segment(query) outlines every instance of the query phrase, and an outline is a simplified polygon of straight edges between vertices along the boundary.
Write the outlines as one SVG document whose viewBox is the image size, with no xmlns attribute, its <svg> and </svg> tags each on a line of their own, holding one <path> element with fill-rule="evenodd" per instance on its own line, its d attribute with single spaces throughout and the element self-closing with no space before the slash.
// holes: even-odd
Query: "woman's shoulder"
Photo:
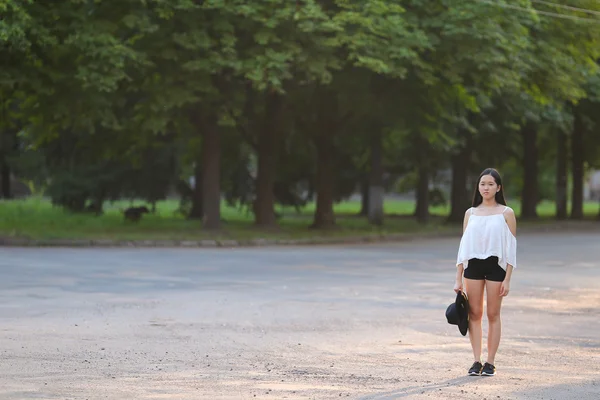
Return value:
<svg viewBox="0 0 600 400">
<path fill-rule="evenodd" d="M 474 210 L 477 208 L 473 207 L 469 207 L 465 212 L 464 217 L 464 221 L 467 222 L 469 220 L 470 216 L 474 215 Z"/>
<path fill-rule="evenodd" d="M 514 211 L 511 207 L 507 206 L 504 206 L 505 208 L 503 212 L 503 213 L 507 214 L 511 214 L 514 215 Z"/>
</svg>

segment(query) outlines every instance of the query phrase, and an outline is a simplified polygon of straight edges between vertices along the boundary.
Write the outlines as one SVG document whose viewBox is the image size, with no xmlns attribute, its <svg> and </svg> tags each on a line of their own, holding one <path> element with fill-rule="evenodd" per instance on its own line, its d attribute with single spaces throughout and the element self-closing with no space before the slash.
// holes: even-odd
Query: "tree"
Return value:
<svg viewBox="0 0 600 400">
<path fill-rule="evenodd" d="M 8 102 L 17 105 L 19 138 L 27 141 L 20 144 L 23 149 L 52 148 L 49 143 L 69 137 L 70 145 L 61 140 L 63 148 L 70 147 L 71 151 L 78 151 L 96 141 L 98 134 L 113 133 L 122 128 L 117 112 L 124 103 L 124 98 L 116 95 L 129 74 L 143 63 L 143 58 L 133 47 L 136 37 L 147 29 L 147 8 L 139 7 L 136 1 L 122 1 L 117 5 L 106 2 L 86 2 L 64 0 L 50 3 L 4 1 L 2 30 L 0 34 L 2 58 L 8 60 L 1 76 L 0 93 L 8 97 Z M 87 193 L 93 192 L 94 178 L 84 172 L 65 176 L 76 168 L 74 164 L 60 170 L 65 182 L 73 182 L 79 178 L 88 181 L 74 183 L 78 188 L 88 187 Z M 112 136 L 92 149 L 80 153 L 93 154 L 94 159 L 111 156 Z M 85 198 L 79 193 L 69 200 L 65 199 L 64 204 L 71 204 L 73 209 L 82 209 Z M 61 164 L 61 160 L 52 160 L 53 154 L 43 154 L 45 162 Z M 74 161 L 76 155 L 68 154 L 65 159 Z M 90 166 L 90 171 L 99 171 Z"/>
<path fill-rule="evenodd" d="M 13 197 L 11 185 L 13 166 L 11 160 L 18 155 L 19 149 L 18 133 L 20 124 L 18 113 L 18 108 L 17 103 L 9 98 L 1 98 L 0 109 L 0 180 L 1 184 L 0 191 L 0 198 L 9 199 Z"/>
<path fill-rule="evenodd" d="M 596 111 L 600 102 L 600 73 L 588 75 L 588 80 L 585 85 L 586 93 L 586 97 L 570 108 L 572 113 L 573 121 L 571 137 L 572 169 L 572 205 L 570 217 L 574 219 L 581 219 L 584 217 L 583 206 L 583 189 L 586 166 L 593 166 L 598 165 L 598 148 L 600 148 L 600 140 L 598 140 L 597 130 L 600 125 L 600 120 Z"/>
<path fill-rule="evenodd" d="M 339 46 L 340 62 L 344 67 L 341 74 L 337 74 L 334 79 L 339 76 L 343 82 L 355 76 L 362 77 L 374 74 L 402 80 L 412 65 L 419 62 L 419 52 L 429 45 L 428 39 L 415 23 L 405 17 L 406 10 L 399 5 L 379 0 L 360 1 L 344 1 L 338 0 L 327 5 L 327 12 L 339 27 L 336 37 Z M 319 91 L 319 97 L 328 99 L 326 111 L 318 115 L 317 138 L 315 144 L 317 148 L 317 163 L 320 167 L 317 179 L 319 186 L 317 192 L 317 205 L 313 226 L 321 228 L 329 228 L 334 226 L 331 166 L 329 158 L 335 152 L 333 148 L 333 137 L 348 128 L 347 124 L 355 109 L 338 106 L 339 96 Z"/>
<path fill-rule="evenodd" d="M 408 111 L 411 117 L 421 113 L 424 120 L 435 120 L 437 123 L 428 123 L 431 133 L 427 136 L 431 148 L 444 149 L 444 154 L 449 155 L 453 171 L 450 222 L 462 221 L 467 203 L 467 180 L 473 151 L 472 136 L 477 133 L 470 121 L 485 103 L 487 98 L 503 88 L 519 86 L 522 70 L 526 68 L 526 56 L 530 43 L 525 31 L 533 18 L 529 15 L 510 12 L 501 8 L 494 8 L 484 2 L 472 2 L 452 1 L 448 3 L 440 2 L 433 4 L 415 0 L 408 3 L 406 7 L 409 12 L 408 18 L 414 20 L 431 40 L 431 45 L 423 51 L 420 63 L 415 66 L 412 78 L 421 82 L 416 89 L 403 91 L 407 96 L 416 97 L 425 93 L 429 95 L 429 101 L 419 101 L 423 108 L 413 103 Z M 417 214 L 422 222 L 427 221 L 428 201 L 431 167 L 424 164 L 431 156 L 425 152 L 421 158 L 419 170 L 420 182 L 417 203 Z M 427 147 L 424 142 L 416 141 L 421 152 Z M 426 90 L 428 86 L 437 90 Z"/>
<path fill-rule="evenodd" d="M 577 19 L 568 19 L 569 16 L 578 18 L 578 14 L 565 12 L 566 18 L 540 18 L 540 22 L 531 28 L 531 35 L 536 39 L 532 54 L 534 55 L 531 71 L 526 82 L 527 89 L 535 101 L 541 104 L 548 103 L 560 106 L 564 101 L 576 102 L 585 96 L 585 84 L 589 76 L 599 73 L 596 61 L 599 55 L 596 39 L 600 25 L 596 23 L 581 22 Z M 572 216 L 579 217 L 580 212 L 578 204 L 582 204 L 583 186 L 579 183 L 583 174 L 582 163 L 578 157 L 581 131 L 579 123 L 575 115 L 572 148 L 574 157 L 573 162 L 574 184 Z M 537 171 L 534 166 L 538 158 L 528 151 L 533 149 L 533 140 L 525 141 L 526 175 L 528 179 L 525 183 L 525 188 L 536 187 Z M 533 189 L 524 193 L 524 204 L 523 217 L 536 218 Z M 598 3 L 586 2 L 585 7 L 598 10 Z M 532 133 L 528 131 L 530 138 Z"/>
</svg>

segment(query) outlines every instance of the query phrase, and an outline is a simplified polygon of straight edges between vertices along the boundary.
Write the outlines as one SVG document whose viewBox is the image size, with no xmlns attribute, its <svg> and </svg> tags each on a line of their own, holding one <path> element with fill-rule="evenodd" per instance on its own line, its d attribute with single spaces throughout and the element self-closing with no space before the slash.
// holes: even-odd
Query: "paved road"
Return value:
<svg viewBox="0 0 600 400">
<path fill-rule="evenodd" d="M 600 233 L 554 234 L 519 236 L 519 266 L 503 310 L 504 335 L 497 361 L 498 376 L 489 379 L 464 376 L 472 360 L 468 340 L 445 322 L 444 311 L 454 296 L 452 290 L 457 239 L 444 239 L 381 245 L 234 249 L 40 249 L 0 248 L 0 399 L 327 399 L 332 398 L 373 399 L 449 398 L 476 399 L 599 399 L 600 391 Z"/>
</svg>

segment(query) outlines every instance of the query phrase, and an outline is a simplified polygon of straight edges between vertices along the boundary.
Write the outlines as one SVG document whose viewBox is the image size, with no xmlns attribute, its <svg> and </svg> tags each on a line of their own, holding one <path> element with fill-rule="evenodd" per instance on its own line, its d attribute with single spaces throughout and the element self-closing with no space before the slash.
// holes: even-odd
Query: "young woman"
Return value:
<svg viewBox="0 0 600 400">
<path fill-rule="evenodd" d="M 500 313 L 502 300 L 510 291 L 510 283 L 513 270 L 516 266 L 516 220 L 514 212 L 506 203 L 500 174 L 494 168 L 488 168 L 480 174 L 474 193 L 472 207 L 466 211 L 463 224 L 463 232 L 458 253 L 455 292 L 463 291 L 463 278 L 469 305 L 469 336 L 475 361 L 468 371 L 469 375 L 478 375 L 493 376 L 497 372 L 494 364 L 501 337 L 501 324 Z M 484 299 L 484 292 L 487 292 L 487 317 L 489 325 L 487 343 L 487 361 L 482 365 L 482 322 Z"/>
</svg>

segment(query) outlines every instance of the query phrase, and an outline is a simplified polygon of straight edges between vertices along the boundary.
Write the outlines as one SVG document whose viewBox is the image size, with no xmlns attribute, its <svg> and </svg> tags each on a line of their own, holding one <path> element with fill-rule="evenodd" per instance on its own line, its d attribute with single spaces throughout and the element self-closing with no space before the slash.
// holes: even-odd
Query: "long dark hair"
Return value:
<svg viewBox="0 0 600 400">
<path fill-rule="evenodd" d="M 478 188 L 482 177 L 487 175 L 491 175 L 494 179 L 496 183 L 501 189 L 495 194 L 495 199 L 498 204 L 507 205 L 504 196 L 504 187 L 502 183 L 502 179 L 499 173 L 496 169 L 492 168 L 487 168 L 480 174 L 477 180 L 475 187 L 472 204 L 472 207 L 477 207 L 484 201 L 480 193 Z"/>
</svg>

